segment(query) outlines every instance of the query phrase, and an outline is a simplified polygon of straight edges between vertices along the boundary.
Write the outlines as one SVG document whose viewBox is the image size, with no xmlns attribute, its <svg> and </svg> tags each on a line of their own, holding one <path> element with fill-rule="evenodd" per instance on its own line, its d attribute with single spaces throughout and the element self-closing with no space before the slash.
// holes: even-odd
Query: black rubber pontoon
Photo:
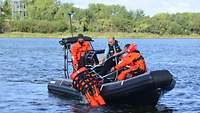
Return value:
<svg viewBox="0 0 200 113">
<path fill-rule="evenodd" d="M 119 81 L 108 83 L 103 84 L 100 89 L 101 90 L 101 94 L 105 100 L 108 104 L 122 104 L 122 103 L 134 105 L 148 105 L 155 106 L 157 103 L 161 95 L 174 88 L 175 84 L 175 81 L 169 71 L 165 70 L 160 70 L 158 71 L 153 71 L 149 73 L 146 73 L 132 78 L 126 79 L 128 80 Z M 72 87 L 72 81 L 68 80 L 59 80 L 55 81 L 51 81 L 48 85 L 48 88 L 50 92 L 58 94 L 64 96 L 66 96 L 78 98 L 82 98 L 81 94 Z"/>
</svg>

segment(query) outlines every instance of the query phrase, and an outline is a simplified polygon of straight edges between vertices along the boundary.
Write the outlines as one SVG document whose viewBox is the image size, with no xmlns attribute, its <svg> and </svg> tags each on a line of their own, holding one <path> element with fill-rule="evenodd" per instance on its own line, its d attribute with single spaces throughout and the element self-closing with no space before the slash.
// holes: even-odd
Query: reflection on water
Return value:
<svg viewBox="0 0 200 113">
<path fill-rule="evenodd" d="M 107 106 L 96 108 L 91 108 L 90 106 L 78 104 L 73 104 L 72 103 L 70 112 L 75 113 L 161 113 L 159 112 L 166 113 L 172 113 L 173 111 L 173 110 L 167 107 L 165 106 L 167 105 L 159 105 L 155 107 L 143 107 L 137 108 L 133 106 L 127 105 L 117 105 Z"/>
<path fill-rule="evenodd" d="M 71 113 L 131 113 L 165 113 L 200 112 L 200 92 L 199 87 L 200 75 L 199 77 L 200 69 L 200 41 L 197 39 L 120 39 L 121 46 L 127 43 L 136 42 L 147 62 L 148 68 L 149 70 L 168 69 L 174 75 L 177 82 L 175 88 L 161 98 L 157 106 L 154 108 L 143 107 L 139 108 L 135 108 L 129 105 L 115 105 L 96 108 L 92 108 L 83 103 L 78 100 L 75 100 L 71 98 L 62 98 L 48 93 L 47 87 L 48 81 L 63 78 L 63 54 L 61 46 L 58 43 L 59 39 L 16 39 L 0 38 L 0 82 L 1 86 L 0 97 L 0 111 L 3 113 Z M 95 48 L 103 49 L 106 45 L 106 39 L 96 39 L 94 44 Z"/>
</svg>

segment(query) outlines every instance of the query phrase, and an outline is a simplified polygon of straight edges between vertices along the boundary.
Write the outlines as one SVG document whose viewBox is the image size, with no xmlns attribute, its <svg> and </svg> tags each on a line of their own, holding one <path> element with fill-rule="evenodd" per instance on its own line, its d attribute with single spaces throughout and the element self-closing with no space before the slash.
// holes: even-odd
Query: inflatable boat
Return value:
<svg viewBox="0 0 200 113">
<path fill-rule="evenodd" d="M 117 71 L 113 72 L 109 72 L 109 71 L 112 67 L 114 65 L 113 61 L 114 57 L 113 59 L 112 57 L 107 60 L 106 60 L 104 64 L 95 66 L 93 67 L 87 67 L 99 74 L 104 81 L 99 88 L 101 96 L 104 98 L 107 104 L 129 104 L 137 106 L 141 106 L 146 105 L 151 106 L 155 106 L 161 96 L 174 88 L 176 82 L 172 74 L 167 70 L 159 70 L 147 72 L 141 75 L 140 75 L 133 77 L 128 78 L 125 80 L 120 81 L 116 81 L 116 76 L 119 72 Z M 68 72 L 65 72 L 66 76 L 66 79 L 51 81 L 49 82 L 48 87 L 49 92 L 69 98 L 81 99 L 83 98 L 82 94 L 73 87 L 73 82 L 68 75 Z M 60 43 L 60 44 L 65 46 L 67 53 L 66 52 L 64 58 L 68 58 L 68 51 L 70 47 L 70 45 L 74 43 L 77 39 L 73 37 L 65 39 L 63 39 Z M 68 60 L 64 62 L 64 65 L 67 65 L 71 61 L 67 59 Z M 85 40 L 89 41 L 93 40 L 89 37 L 85 37 Z M 96 51 L 92 52 L 96 54 L 103 52 L 100 50 Z M 67 71 L 69 70 L 67 69 L 63 69 Z"/>
</svg>

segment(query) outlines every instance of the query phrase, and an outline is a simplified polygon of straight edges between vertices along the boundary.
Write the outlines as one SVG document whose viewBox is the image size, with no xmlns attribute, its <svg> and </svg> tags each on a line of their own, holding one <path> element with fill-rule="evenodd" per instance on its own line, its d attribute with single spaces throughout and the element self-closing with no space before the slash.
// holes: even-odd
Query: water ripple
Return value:
<svg viewBox="0 0 200 113">
<path fill-rule="evenodd" d="M 190 113 L 194 112 L 195 113 L 200 111 L 200 92 L 199 88 L 200 84 L 200 75 L 199 77 L 200 69 L 200 41 L 197 39 L 189 40 L 191 39 L 172 39 L 174 40 L 166 39 L 149 39 L 145 40 L 141 39 L 119 39 L 120 44 L 124 45 L 128 43 L 136 42 L 146 60 L 149 70 L 168 69 L 175 77 L 177 83 L 173 91 L 171 91 L 162 97 L 158 104 L 155 108 L 134 108 L 133 106 L 123 105 L 118 106 L 116 105 L 97 108 L 92 108 L 84 104 L 82 104 L 77 100 L 67 99 L 53 95 L 48 93 L 47 86 L 49 81 L 63 78 L 63 54 L 62 49 L 58 43 L 59 39 L 9 39 L 5 38 L 0 40 L 0 80 L 1 87 L 0 98 L 0 108 L 2 113 L 69 113 L 67 112 L 76 113 L 134 113 L 161 113 L 180 113 L 185 112 Z M 99 43 L 95 43 L 95 49 L 101 49 L 105 47 L 107 43 L 105 39 L 96 39 L 95 42 L 101 42 Z"/>
</svg>

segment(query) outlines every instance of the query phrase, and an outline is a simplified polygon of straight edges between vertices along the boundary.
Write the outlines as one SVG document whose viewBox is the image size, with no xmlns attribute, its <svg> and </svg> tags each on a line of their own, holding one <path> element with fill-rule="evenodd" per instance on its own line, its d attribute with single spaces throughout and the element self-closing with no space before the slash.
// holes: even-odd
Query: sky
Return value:
<svg viewBox="0 0 200 113">
<path fill-rule="evenodd" d="M 87 8 L 89 3 L 103 3 L 108 5 L 115 4 L 121 5 L 126 7 L 129 10 L 133 10 L 140 9 L 144 10 L 145 14 L 152 16 L 158 13 L 169 13 L 186 12 L 200 12 L 200 0 L 62 0 L 62 1 L 75 4 L 73 5 L 80 8 Z"/>
</svg>

